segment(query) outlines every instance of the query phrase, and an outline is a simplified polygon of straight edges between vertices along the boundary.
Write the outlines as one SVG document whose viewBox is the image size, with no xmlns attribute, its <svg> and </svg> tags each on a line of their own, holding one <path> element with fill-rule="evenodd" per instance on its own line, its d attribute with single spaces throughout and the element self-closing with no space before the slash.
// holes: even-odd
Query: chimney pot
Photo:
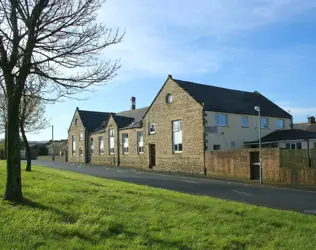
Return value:
<svg viewBox="0 0 316 250">
<path fill-rule="evenodd" d="M 314 124 L 315 122 L 315 117 L 314 116 L 310 116 L 309 118 L 308 116 L 308 124 Z"/>
<path fill-rule="evenodd" d="M 131 100 L 131 110 L 134 110 L 136 107 L 136 98 L 132 96 L 130 100 Z"/>
</svg>

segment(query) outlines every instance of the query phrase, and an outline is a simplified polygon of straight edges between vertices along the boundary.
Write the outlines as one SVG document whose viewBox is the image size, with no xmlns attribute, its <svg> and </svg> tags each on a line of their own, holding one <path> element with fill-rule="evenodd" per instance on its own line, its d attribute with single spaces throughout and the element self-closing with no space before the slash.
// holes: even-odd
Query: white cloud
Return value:
<svg viewBox="0 0 316 250">
<path fill-rule="evenodd" d="M 295 122 L 306 122 L 308 116 L 316 116 L 316 106 L 312 107 L 305 108 L 303 107 L 298 107 L 294 104 L 291 102 L 277 102 L 277 104 L 281 107 L 286 111 L 287 111 L 295 118 Z"/>
<path fill-rule="evenodd" d="M 232 36 L 259 26 L 269 24 L 295 15 L 307 9 L 315 7 L 315 1 L 309 0 L 258 0 L 248 1 L 232 0 L 228 1 L 216 0 L 202 0 L 198 1 L 186 0 L 163 0 L 159 1 L 151 0 L 109 0 L 102 8 L 100 18 L 111 27 L 117 26 L 125 28 L 127 32 L 123 43 L 116 45 L 105 51 L 105 55 L 114 58 L 121 58 L 123 66 L 119 76 L 127 79 L 150 76 L 165 75 L 169 73 L 176 75 L 186 75 L 212 73 L 220 69 L 225 62 L 233 59 L 240 49 L 236 46 L 223 45 L 223 41 L 229 41 Z M 197 41 L 204 38 L 207 40 L 207 44 L 201 44 Z"/>
</svg>

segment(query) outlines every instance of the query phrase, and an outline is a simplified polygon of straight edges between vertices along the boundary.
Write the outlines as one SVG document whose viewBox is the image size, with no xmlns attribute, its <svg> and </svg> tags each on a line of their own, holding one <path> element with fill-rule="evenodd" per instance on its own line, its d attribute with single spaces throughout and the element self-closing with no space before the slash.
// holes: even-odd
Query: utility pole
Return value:
<svg viewBox="0 0 316 250">
<path fill-rule="evenodd" d="M 254 108 L 258 113 L 258 122 L 259 138 L 259 172 L 260 184 L 262 184 L 263 183 L 262 178 L 262 167 L 261 150 L 261 110 L 259 106 L 257 106 Z"/>
<path fill-rule="evenodd" d="M 54 127 L 52 124 L 52 142 L 51 146 L 52 154 L 52 161 L 55 161 L 55 154 L 53 145 L 54 143 Z"/>
</svg>

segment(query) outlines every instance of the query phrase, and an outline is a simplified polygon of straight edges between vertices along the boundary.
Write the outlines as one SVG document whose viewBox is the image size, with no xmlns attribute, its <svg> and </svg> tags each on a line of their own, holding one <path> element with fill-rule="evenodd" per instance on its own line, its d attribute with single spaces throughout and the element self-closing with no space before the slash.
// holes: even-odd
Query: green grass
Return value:
<svg viewBox="0 0 316 250">
<path fill-rule="evenodd" d="M 33 167 L 33 173 L 23 172 L 23 185 L 24 197 L 28 200 L 22 205 L 14 205 L 4 201 L 0 201 L 0 249 L 117 249 L 121 248 L 130 249 L 239 249 L 315 249 L 316 243 L 316 217 L 290 212 L 258 207 L 235 202 L 228 202 L 223 200 L 191 195 L 109 180 L 40 167 Z M 4 161 L 0 162 L 0 193 L 4 193 L 5 181 L 5 174 Z"/>
</svg>

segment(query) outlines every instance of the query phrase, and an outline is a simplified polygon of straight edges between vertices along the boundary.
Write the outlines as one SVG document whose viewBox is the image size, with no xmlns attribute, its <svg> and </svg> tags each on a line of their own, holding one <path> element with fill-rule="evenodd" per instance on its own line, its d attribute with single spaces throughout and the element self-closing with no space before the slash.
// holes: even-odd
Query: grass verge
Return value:
<svg viewBox="0 0 316 250">
<path fill-rule="evenodd" d="M 23 190 L 26 200 L 23 205 L 16 205 L 0 200 L 0 249 L 7 249 L 149 249 L 278 249 L 315 249 L 316 243 L 316 217 L 290 212 L 258 207 L 235 202 L 231 202 L 207 197 L 196 196 L 104 179 L 41 167 L 34 166 L 31 173 L 23 171 Z M 0 193 L 4 193 L 6 172 L 4 161 L 0 161 Z"/>
</svg>

